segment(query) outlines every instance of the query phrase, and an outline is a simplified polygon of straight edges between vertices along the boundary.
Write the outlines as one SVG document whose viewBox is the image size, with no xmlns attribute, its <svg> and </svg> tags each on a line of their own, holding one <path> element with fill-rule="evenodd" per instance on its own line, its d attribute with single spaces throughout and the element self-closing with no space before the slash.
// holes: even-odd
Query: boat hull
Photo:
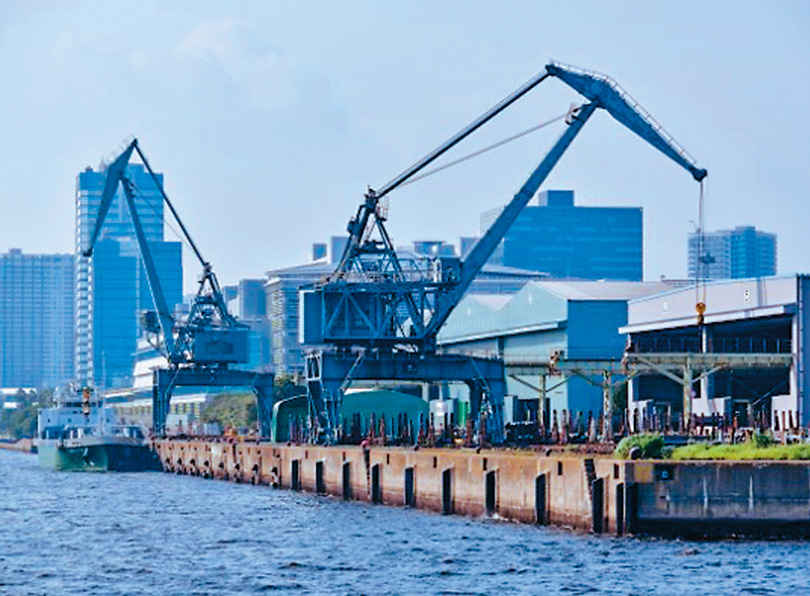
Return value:
<svg viewBox="0 0 810 596">
<path fill-rule="evenodd" d="M 152 451 L 146 445 L 98 444 L 79 446 L 66 446 L 55 443 L 39 443 L 38 448 L 38 460 L 42 465 L 56 470 L 71 471 L 139 471 L 159 469 L 159 465 Z"/>
</svg>

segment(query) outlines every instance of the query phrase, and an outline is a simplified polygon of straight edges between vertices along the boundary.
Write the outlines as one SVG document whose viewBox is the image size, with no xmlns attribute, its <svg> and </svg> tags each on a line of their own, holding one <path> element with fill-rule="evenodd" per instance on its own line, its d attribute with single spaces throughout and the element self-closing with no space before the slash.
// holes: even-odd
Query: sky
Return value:
<svg viewBox="0 0 810 596">
<path fill-rule="evenodd" d="M 556 2 L 407 1 L 403 2 L 142 1 L 133 3 L 42 1 L 0 3 L 0 253 L 18 247 L 29 253 L 73 252 L 76 175 L 118 151 L 126 138 L 135 135 L 153 167 L 165 175 L 166 190 L 200 248 L 224 283 L 263 276 L 266 270 L 308 262 L 311 244 L 343 233 L 367 187 L 379 187 L 544 68 L 551 58 L 612 75 L 707 169 L 705 229 L 752 225 L 778 235 L 779 272 L 809 272 L 810 157 L 810 3 L 802 1 Z M 686 276 L 686 237 L 697 221 L 698 185 L 688 173 L 602 112 L 588 122 L 542 189 L 575 189 L 578 205 L 644 207 L 645 279 Z M 479 234 L 479 213 L 508 202 L 563 129 L 561 123 L 390 194 L 389 229 L 397 244 Z M 449 156 L 458 157 L 564 113 L 582 98 L 558 80 L 549 80 Z M 185 254 L 186 286 L 191 287 L 200 267 Z"/>
</svg>

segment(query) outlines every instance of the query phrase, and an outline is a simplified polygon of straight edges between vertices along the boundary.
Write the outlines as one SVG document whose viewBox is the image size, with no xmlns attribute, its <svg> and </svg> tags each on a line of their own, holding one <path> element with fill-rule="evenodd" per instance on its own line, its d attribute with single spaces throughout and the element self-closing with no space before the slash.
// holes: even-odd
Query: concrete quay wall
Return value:
<svg viewBox="0 0 810 596">
<path fill-rule="evenodd" d="M 765 535 L 810 535 L 810 467 L 807 463 L 753 462 L 632 462 L 602 457 L 591 458 L 572 454 L 523 451 L 372 447 L 366 451 L 356 446 L 321 446 L 217 442 L 182 440 L 160 440 L 155 445 L 165 471 L 330 495 L 342 498 L 472 516 L 489 515 L 525 523 L 564 526 L 592 532 L 694 536 Z"/>
</svg>

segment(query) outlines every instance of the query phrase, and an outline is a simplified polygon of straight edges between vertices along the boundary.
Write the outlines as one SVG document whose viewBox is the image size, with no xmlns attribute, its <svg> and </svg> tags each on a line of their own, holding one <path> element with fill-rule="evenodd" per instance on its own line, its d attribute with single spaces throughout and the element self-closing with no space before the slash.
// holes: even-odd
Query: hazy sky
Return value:
<svg viewBox="0 0 810 596">
<path fill-rule="evenodd" d="M 810 3 L 802 1 L 556 2 L 215 2 L 136 2 L 1 2 L 0 17 L 0 253 L 17 246 L 28 252 L 73 252 L 75 178 L 78 172 L 116 150 L 126 136 L 137 135 L 154 168 L 165 173 L 167 190 L 199 245 L 225 283 L 308 260 L 310 244 L 343 232 L 367 185 L 378 187 L 543 68 L 551 57 L 612 75 L 708 169 L 707 229 L 749 224 L 779 234 L 779 271 L 810 271 L 810 163 Z M 698 186 L 686 172 L 603 113 L 596 114 L 575 141 L 544 188 L 573 188 L 579 204 L 643 206 L 645 222 L 645 277 L 686 275 L 685 237 L 697 215 Z M 479 212 L 507 202 L 561 131 L 560 125 L 391 194 L 390 231 L 400 245 L 415 239 L 456 239 L 479 232 Z M 552 79 L 455 153 L 456 157 L 565 112 L 578 95 Z M 187 283 L 199 272 L 186 256 Z"/>
</svg>

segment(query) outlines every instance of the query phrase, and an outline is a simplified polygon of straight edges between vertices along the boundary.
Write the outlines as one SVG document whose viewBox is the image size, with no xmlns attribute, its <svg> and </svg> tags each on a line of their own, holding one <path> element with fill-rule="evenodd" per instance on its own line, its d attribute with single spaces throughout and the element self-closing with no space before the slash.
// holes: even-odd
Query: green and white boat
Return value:
<svg viewBox="0 0 810 596">
<path fill-rule="evenodd" d="M 157 461 L 149 446 L 142 430 L 138 426 L 117 424 L 114 408 L 106 406 L 93 390 L 70 385 L 56 391 L 54 407 L 40 409 L 38 416 L 38 433 L 35 441 L 39 462 L 48 467 L 59 470 L 94 471 L 137 471 L 157 468 Z"/>
</svg>

